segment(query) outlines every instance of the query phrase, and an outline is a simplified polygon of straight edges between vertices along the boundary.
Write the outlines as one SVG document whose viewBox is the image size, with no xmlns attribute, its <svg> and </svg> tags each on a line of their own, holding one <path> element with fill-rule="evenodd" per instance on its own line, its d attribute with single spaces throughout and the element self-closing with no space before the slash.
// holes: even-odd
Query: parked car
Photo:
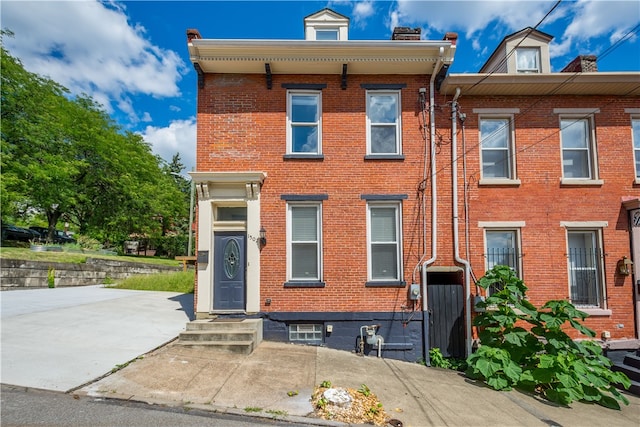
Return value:
<svg viewBox="0 0 640 427">
<path fill-rule="evenodd" d="M 63 231 L 55 229 L 53 236 L 53 243 L 60 244 L 72 243 L 76 243 L 76 240 Z M 41 240 L 46 241 L 48 238 L 49 229 L 47 227 L 31 226 L 29 229 L 38 233 L 39 233 Z"/>
<path fill-rule="evenodd" d="M 9 240 L 26 242 L 40 238 L 40 234 L 36 231 L 24 228 L 9 224 L 2 223 L 1 228 L 1 237 L 2 241 Z"/>
</svg>

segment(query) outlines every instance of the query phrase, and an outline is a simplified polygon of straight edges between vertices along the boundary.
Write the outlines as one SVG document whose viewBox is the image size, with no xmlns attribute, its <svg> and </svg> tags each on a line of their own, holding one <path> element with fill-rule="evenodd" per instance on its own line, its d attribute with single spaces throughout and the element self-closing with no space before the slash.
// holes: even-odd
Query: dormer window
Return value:
<svg viewBox="0 0 640 427">
<path fill-rule="evenodd" d="M 348 40 L 348 34 L 349 18 L 330 9 L 326 8 L 304 18 L 305 32 L 305 40 L 326 41 L 338 41 Z"/>
<path fill-rule="evenodd" d="M 339 40 L 339 30 L 336 28 L 332 28 L 330 29 L 317 29 L 315 30 L 316 40 L 321 41 L 332 41 Z"/>
<path fill-rule="evenodd" d="M 540 73 L 540 52 L 538 48 L 517 48 L 516 51 L 516 71 L 519 73 Z"/>
</svg>

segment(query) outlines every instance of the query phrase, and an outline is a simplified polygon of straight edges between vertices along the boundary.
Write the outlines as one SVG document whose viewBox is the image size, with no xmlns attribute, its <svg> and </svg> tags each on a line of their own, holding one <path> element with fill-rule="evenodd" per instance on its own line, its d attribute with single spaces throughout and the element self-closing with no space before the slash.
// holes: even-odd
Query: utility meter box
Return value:
<svg viewBox="0 0 640 427">
<path fill-rule="evenodd" d="M 421 298 L 420 291 L 420 285 L 418 284 L 411 284 L 409 288 L 408 296 L 409 300 L 416 301 L 414 300 L 418 300 Z"/>
</svg>

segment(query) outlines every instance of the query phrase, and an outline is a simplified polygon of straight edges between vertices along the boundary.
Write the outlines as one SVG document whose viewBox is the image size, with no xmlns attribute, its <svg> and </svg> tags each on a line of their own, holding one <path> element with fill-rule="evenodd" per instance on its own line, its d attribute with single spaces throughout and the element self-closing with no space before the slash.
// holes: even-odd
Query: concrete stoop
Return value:
<svg viewBox="0 0 640 427">
<path fill-rule="evenodd" d="M 186 330 L 180 334 L 177 344 L 183 346 L 206 348 L 246 355 L 251 353 L 262 340 L 262 319 L 231 319 L 219 318 L 211 320 L 197 320 L 187 323 Z"/>
<path fill-rule="evenodd" d="M 614 371 L 622 372 L 630 379 L 631 385 L 627 391 L 635 395 L 640 396 L 640 349 L 633 353 L 632 351 L 625 355 L 623 362 L 614 363 L 611 369 Z"/>
</svg>

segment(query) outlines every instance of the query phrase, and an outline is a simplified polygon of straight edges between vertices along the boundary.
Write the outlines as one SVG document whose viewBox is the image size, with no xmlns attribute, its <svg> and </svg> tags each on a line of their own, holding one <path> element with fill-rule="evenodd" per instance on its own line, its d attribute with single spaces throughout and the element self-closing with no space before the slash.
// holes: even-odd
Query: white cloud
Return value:
<svg viewBox="0 0 640 427">
<path fill-rule="evenodd" d="M 168 127 L 161 127 L 147 126 L 144 131 L 140 133 L 144 140 L 152 145 L 153 152 L 169 162 L 175 153 L 179 153 L 182 161 L 186 168 L 185 172 L 195 169 L 196 121 L 194 117 L 186 120 L 176 120 L 170 123 Z"/>
<path fill-rule="evenodd" d="M 142 26 L 129 23 L 122 5 L 92 1 L 2 1 L 2 26 L 15 34 L 14 38 L 5 37 L 3 43 L 12 55 L 19 58 L 29 71 L 48 77 L 68 88 L 75 94 L 85 93 L 104 105 L 110 114 L 116 107 L 127 114 L 133 124 L 141 120 L 133 106 L 132 96 L 174 97 L 181 93 L 177 84 L 187 67 L 177 53 L 158 47 L 145 38 L 145 30 Z"/>
<path fill-rule="evenodd" d="M 450 31 L 456 31 L 466 34 L 468 38 L 479 32 L 492 27 L 500 34 L 500 39 L 504 34 L 504 29 L 519 30 L 527 26 L 534 26 L 553 5 L 554 1 L 549 0 L 513 1 L 515 0 L 488 1 L 453 0 L 445 1 L 430 1 L 398 0 L 396 9 L 392 11 L 396 18 L 390 21 L 403 24 L 424 25 L 433 30 L 443 33 Z"/>
<path fill-rule="evenodd" d="M 638 23 L 640 19 L 640 7 L 636 1 L 623 0 L 619 1 L 585 0 L 581 0 L 571 4 L 573 16 L 571 21 L 557 43 L 551 45 L 551 54 L 560 56 L 568 53 L 570 46 L 575 45 L 580 45 L 580 54 L 596 54 L 605 49 L 606 47 L 592 44 L 592 40 L 602 37 L 606 38 L 609 45 L 614 44 Z"/>
<path fill-rule="evenodd" d="M 389 13 L 387 20 L 389 27 L 415 25 L 422 26 L 425 33 L 443 34 L 449 31 L 458 32 L 460 36 L 476 53 L 477 58 L 493 50 L 506 35 L 528 27 L 535 27 L 556 4 L 557 0 L 484 0 L 480 1 L 462 0 L 398 0 Z M 640 22 L 640 9 L 637 0 L 579 0 L 560 3 L 544 20 L 539 29 L 555 37 L 549 48 L 551 56 L 562 60 L 564 55 L 591 54 L 599 54 L 626 34 Z M 637 36 L 632 36 L 629 42 L 637 42 Z"/>
<path fill-rule="evenodd" d="M 362 1 L 354 3 L 352 14 L 356 25 L 361 27 L 365 27 L 367 19 L 374 15 L 375 9 L 372 1 Z"/>
</svg>

